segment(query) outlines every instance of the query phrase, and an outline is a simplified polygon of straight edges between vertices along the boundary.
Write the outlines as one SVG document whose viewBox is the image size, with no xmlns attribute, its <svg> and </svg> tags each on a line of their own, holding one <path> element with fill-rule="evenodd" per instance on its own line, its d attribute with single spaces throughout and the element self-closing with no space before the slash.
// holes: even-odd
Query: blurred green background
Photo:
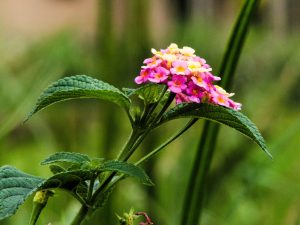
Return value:
<svg viewBox="0 0 300 225">
<path fill-rule="evenodd" d="M 150 55 L 150 48 L 166 48 L 172 41 L 181 46 L 190 46 L 217 71 L 234 20 L 243 1 L 239 0 L 155 0 L 151 1 L 143 0 L 30 0 L 21 2 L 16 0 L 0 0 L 0 165 L 12 165 L 28 173 L 46 177 L 50 175 L 48 168 L 38 165 L 46 156 L 57 151 L 74 151 L 107 158 L 114 158 L 130 132 L 130 125 L 121 109 L 109 103 L 93 100 L 74 100 L 52 106 L 38 114 L 25 124 L 21 123 L 33 106 L 39 94 L 51 82 L 63 76 L 79 74 L 86 74 L 111 83 L 118 87 L 135 87 L 133 80 L 137 74 L 144 58 Z M 237 95 L 233 99 L 243 104 L 242 112 L 254 121 L 262 132 L 274 157 L 273 162 L 254 144 L 240 134 L 224 126 L 221 131 L 210 175 L 208 195 L 205 207 L 203 225 L 300 225 L 300 71 L 300 13 L 300 3 L 296 0 L 264 0 L 256 14 L 239 63 L 233 90 Z M 120 182 L 107 206 L 91 219 L 91 224 L 116 225 L 117 221 L 115 213 L 121 214 L 133 207 L 138 211 L 147 211 L 155 224 L 172 225 L 179 223 L 182 203 L 203 121 L 195 126 L 151 161 L 143 166 L 157 185 L 148 188 L 131 179 Z M 50 201 L 38 224 L 64 225 L 69 223 L 78 210 L 79 204 L 69 196 L 59 192 Z M 149 151 L 183 125 L 185 121 L 176 121 L 151 134 L 135 157 Z M 0 222 L 4 225 L 26 224 L 30 217 L 31 198 L 20 209 L 15 216 Z"/>
</svg>

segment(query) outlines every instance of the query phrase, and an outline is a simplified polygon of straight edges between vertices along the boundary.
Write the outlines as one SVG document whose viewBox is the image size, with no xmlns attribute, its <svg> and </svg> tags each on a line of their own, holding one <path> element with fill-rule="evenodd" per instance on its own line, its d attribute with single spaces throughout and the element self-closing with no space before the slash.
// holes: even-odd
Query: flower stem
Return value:
<svg viewBox="0 0 300 225">
<path fill-rule="evenodd" d="M 170 94 L 169 98 L 155 118 L 145 127 L 142 126 L 140 127 L 133 123 L 133 129 L 129 138 L 116 159 L 122 161 L 127 161 L 134 152 L 138 147 L 147 135 L 155 126 L 155 125 L 169 106 L 174 98 L 174 95 Z M 111 172 L 96 191 L 93 194 L 92 189 L 89 189 L 88 203 L 92 206 L 88 207 L 85 203 L 81 206 L 80 210 L 74 219 L 71 225 L 80 225 L 84 221 L 87 216 L 95 211 L 97 202 L 99 197 L 107 187 L 110 187 L 110 185 L 115 185 L 116 182 L 112 182 L 112 181 L 116 174 L 116 172 Z M 166 88 L 165 88 L 158 101 L 155 106 L 156 107 L 151 108 L 151 112 L 145 112 L 146 117 L 150 118 L 150 117 L 154 110 L 161 100 L 166 92 Z M 179 133 L 176 138 L 180 135 Z M 143 125 L 145 124 L 140 124 Z M 118 180 L 120 179 L 115 179 Z"/>
<path fill-rule="evenodd" d="M 175 94 L 171 92 L 165 104 L 159 113 L 155 118 L 152 124 L 153 125 L 160 120 L 163 114 L 168 108 L 174 99 L 175 98 Z"/>
<path fill-rule="evenodd" d="M 145 124 L 148 122 L 149 116 L 150 118 L 152 114 L 163 98 L 166 93 L 167 89 L 167 87 L 165 86 L 160 95 L 157 102 L 156 102 L 150 107 L 148 109 L 146 105 L 144 109 L 145 110 L 143 114 L 141 122 Z"/>
<path fill-rule="evenodd" d="M 79 211 L 74 219 L 71 224 L 72 225 L 81 225 L 82 223 L 86 218 L 89 212 L 89 208 L 87 206 L 83 205 L 82 205 Z"/>
<path fill-rule="evenodd" d="M 127 153 L 132 147 L 139 138 L 141 135 L 141 133 L 136 129 L 138 128 L 134 128 L 128 140 L 117 158 L 117 160 L 123 161 L 126 157 Z"/>
<path fill-rule="evenodd" d="M 122 153 L 118 159 L 119 160 L 123 161 L 127 161 L 134 152 L 145 138 L 151 130 L 155 128 L 157 123 L 161 118 L 163 114 L 168 108 L 172 102 L 175 96 L 175 94 L 171 93 L 166 102 L 160 111 L 154 119 L 154 120 L 149 122 L 150 124 L 144 130 L 143 128 L 141 133 L 140 131 L 137 136 L 138 137 L 133 137 L 133 141 L 131 143 L 129 140 L 129 146 L 122 151 Z M 165 89 L 162 95 L 161 95 L 159 100 L 157 104 L 159 104 L 159 102 L 162 98 L 165 93 Z"/>
<path fill-rule="evenodd" d="M 88 192 L 87 198 L 87 202 L 89 205 L 93 194 L 94 187 L 95 181 L 95 180 L 97 176 L 98 175 L 94 175 L 90 181 Z"/>
<path fill-rule="evenodd" d="M 139 165 L 144 162 L 148 160 L 153 157 L 153 156 L 159 152 L 168 145 L 180 136 L 186 131 L 196 122 L 197 122 L 197 119 L 192 119 L 194 120 L 191 120 L 178 132 L 172 136 L 170 138 L 155 149 L 149 153 L 145 156 L 135 163 L 135 165 Z"/>
<path fill-rule="evenodd" d="M 135 163 L 135 165 L 139 165 L 153 157 L 153 156 L 159 152 L 165 147 L 176 139 L 180 136 L 186 131 L 195 123 L 199 120 L 198 119 L 194 119 L 192 120 L 191 120 L 178 132 L 174 135 L 169 138 L 169 139 L 152 151 L 141 159 Z M 124 178 L 124 175 L 125 174 L 121 175 L 111 183 L 109 184 L 112 186 L 119 181 Z"/>
</svg>

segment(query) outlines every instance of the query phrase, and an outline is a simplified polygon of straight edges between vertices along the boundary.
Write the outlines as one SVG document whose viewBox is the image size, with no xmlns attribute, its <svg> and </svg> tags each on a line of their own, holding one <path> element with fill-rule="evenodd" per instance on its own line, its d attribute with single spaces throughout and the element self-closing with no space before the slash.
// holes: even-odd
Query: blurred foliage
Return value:
<svg viewBox="0 0 300 225">
<path fill-rule="evenodd" d="M 51 173 L 38 163 L 48 155 L 57 151 L 67 151 L 84 152 L 93 156 L 113 158 L 126 139 L 130 126 L 123 111 L 110 104 L 93 100 L 78 100 L 56 105 L 34 116 L 31 120 L 24 124 L 21 123 L 33 105 L 38 95 L 50 82 L 66 75 L 87 74 L 111 83 L 119 87 L 126 86 L 134 87 L 133 79 L 138 72 L 144 57 L 148 55 L 151 47 L 162 48 L 173 42 L 195 48 L 198 55 L 203 56 L 214 69 L 218 67 L 229 31 L 230 24 L 207 21 L 200 17 L 178 25 L 173 24 L 172 31 L 159 40 L 153 40 L 146 20 L 140 20 L 146 12 L 141 2 L 137 0 L 128 5 L 128 13 L 133 16 L 128 17 L 127 26 L 120 39 L 110 30 L 107 36 L 103 35 L 112 22 L 108 14 L 105 20 L 99 18 L 99 30 L 95 40 L 83 41 L 70 32 L 59 33 L 25 47 L 19 46 L 19 41 L 3 39 L 0 51 L 0 135 L 0 165 L 10 164 L 26 172 L 41 176 L 47 176 Z M 298 61 L 300 57 L 299 36 L 296 32 L 277 38 L 266 25 L 257 25 L 249 34 L 237 73 L 234 89 L 236 93 L 235 100 L 243 103 L 243 112 L 256 123 L 263 133 L 274 157 L 273 161 L 269 160 L 256 146 L 240 135 L 227 128 L 222 128 L 210 177 L 209 197 L 205 208 L 203 224 L 254 225 L 258 224 L 271 225 L 300 225 L 300 151 L 300 110 L 299 97 L 300 69 Z M 145 165 L 157 186 L 146 188 L 133 180 L 124 181 L 118 186 L 111 202 L 99 215 L 95 215 L 94 224 L 117 224 L 115 213 L 121 213 L 133 207 L 140 211 L 147 211 L 155 223 L 167 225 L 178 224 L 182 202 L 191 165 L 202 126 L 202 121 L 161 153 L 155 160 Z M 67 224 L 77 212 L 79 204 L 67 196 L 57 193 L 41 217 L 39 224 L 46 224 L 50 222 L 54 225 Z M 160 128 L 149 137 L 138 154 L 148 151 L 182 125 L 184 121 L 176 121 L 173 125 Z M 29 200 L 14 217 L 0 222 L 1 225 L 26 224 L 30 216 L 31 203 Z"/>
</svg>

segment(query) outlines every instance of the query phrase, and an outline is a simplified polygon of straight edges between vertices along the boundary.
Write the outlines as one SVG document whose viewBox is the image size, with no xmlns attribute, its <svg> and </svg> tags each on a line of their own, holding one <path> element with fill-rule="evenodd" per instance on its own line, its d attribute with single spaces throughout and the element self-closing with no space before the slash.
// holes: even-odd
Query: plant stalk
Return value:
<svg viewBox="0 0 300 225">
<path fill-rule="evenodd" d="M 203 205 L 205 198 L 206 184 L 208 172 L 210 167 L 216 145 L 217 137 L 219 130 L 219 125 L 206 121 L 204 127 L 193 166 L 184 201 L 182 210 L 181 225 L 197 225 L 201 220 Z M 222 62 L 219 74 L 223 75 L 221 84 L 225 89 L 229 89 L 231 87 L 233 78 L 247 33 L 251 18 L 258 5 L 259 0 L 246 0 L 237 19 L 226 49 Z"/>
<path fill-rule="evenodd" d="M 117 160 L 125 161 L 129 160 L 128 159 L 133 153 L 137 148 L 142 141 L 151 130 L 154 127 L 150 126 L 145 130 L 141 132 L 139 128 L 133 126 L 133 130 L 128 140 L 117 158 Z M 96 203 L 98 198 L 101 194 L 104 189 L 109 185 L 116 173 L 114 172 L 109 175 L 95 192 L 92 196 L 89 196 L 89 202 L 92 208 Z M 86 205 L 82 205 L 79 212 L 78 213 L 74 219 L 71 225 L 80 225 L 84 220 L 87 216 L 88 214 L 92 213 L 91 208 L 87 207 Z M 154 122 L 157 122 L 161 115 L 167 108 L 171 102 L 170 99 L 169 99 L 159 114 L 160 115 L 156 118 Z"/>
<path fill-rule="evenodd" d="M 135 163 L 135 165 L 139 165 L 144 162 L 148 160 L 158 153 L 159 152 L 168 145 L 175 140 L 191 127 L 196 121 L 197 123 L 197 119 L 192 119 L 194 120 L 191 120 L 178 132 L 172 136 L 167 140 L 159 146 Z"/>
<path fill-rule="evenodd" d="M 83 205 L 82 205 L 79 211 L 74 219 L 71 224 L 72 225 L 81 225 L 82 223 L 86 218 L 89 212 L 89 208 L 87 206 Z"/>
<path fill-rule="evenodd" d="M 101 185 L 95 192 L 92 196 L 89 196 L 89 204 L 91 204 L 91 207 L 89 207 L 85 204 L 82 204 L 82 205 L 78 213 L 71 224 L 72 225 L 80 225 L 84 221 L 88 214 L 91 214 L 93 210 L 94 211 L 93 207 L 96 202 L 98 197 L 105 188 L 110 182 L 116 173 L 114 173 L 114 172 L 110 174 Z M 133 130 L 128 140 L 124 146 L 118 157 L 118 161 L 119 160 L 122 158 L 126 151 L 128 151 L 134 144 L 139 137 L 140 135 L 138 131 L 137 130 Z M 89 195 L 91 194 L 90 192 Z"/>
</svg>

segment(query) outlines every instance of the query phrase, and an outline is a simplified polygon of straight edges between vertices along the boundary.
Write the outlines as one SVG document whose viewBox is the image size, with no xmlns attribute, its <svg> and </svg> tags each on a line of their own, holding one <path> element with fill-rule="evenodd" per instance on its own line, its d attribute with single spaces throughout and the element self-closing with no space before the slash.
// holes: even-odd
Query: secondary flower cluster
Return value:
<svg viewBox="0 0 300 225">
<path fill-rule="evenodd" d="M 205 59 L 199 57 L 194 54 L 195 50 L 189 47 L 178 48 L 177 44 L 172 44 L 166 49 L 162 49 L 159 51 L 151 49 L 153 56 L 144 60 L 144 65 L 141 70 L 139 76 L 135 77 L 135 82 L 139 84 L 151 82 L 153 83 L 166 84 L 171 92 L 175 93 L 176 95 L 175 99 L 177 104 L 185 102 L 208 103 L 219 105 L 231 108 L 235 110 L 241 110 L 241 104 L 237 103 L 229 98 L 235 94 L 227 92 L 219 86 L 212 84 L 222 78 L 215 76 L 211 73 L 212 69 L 206 62 Z"/>
</svg>

